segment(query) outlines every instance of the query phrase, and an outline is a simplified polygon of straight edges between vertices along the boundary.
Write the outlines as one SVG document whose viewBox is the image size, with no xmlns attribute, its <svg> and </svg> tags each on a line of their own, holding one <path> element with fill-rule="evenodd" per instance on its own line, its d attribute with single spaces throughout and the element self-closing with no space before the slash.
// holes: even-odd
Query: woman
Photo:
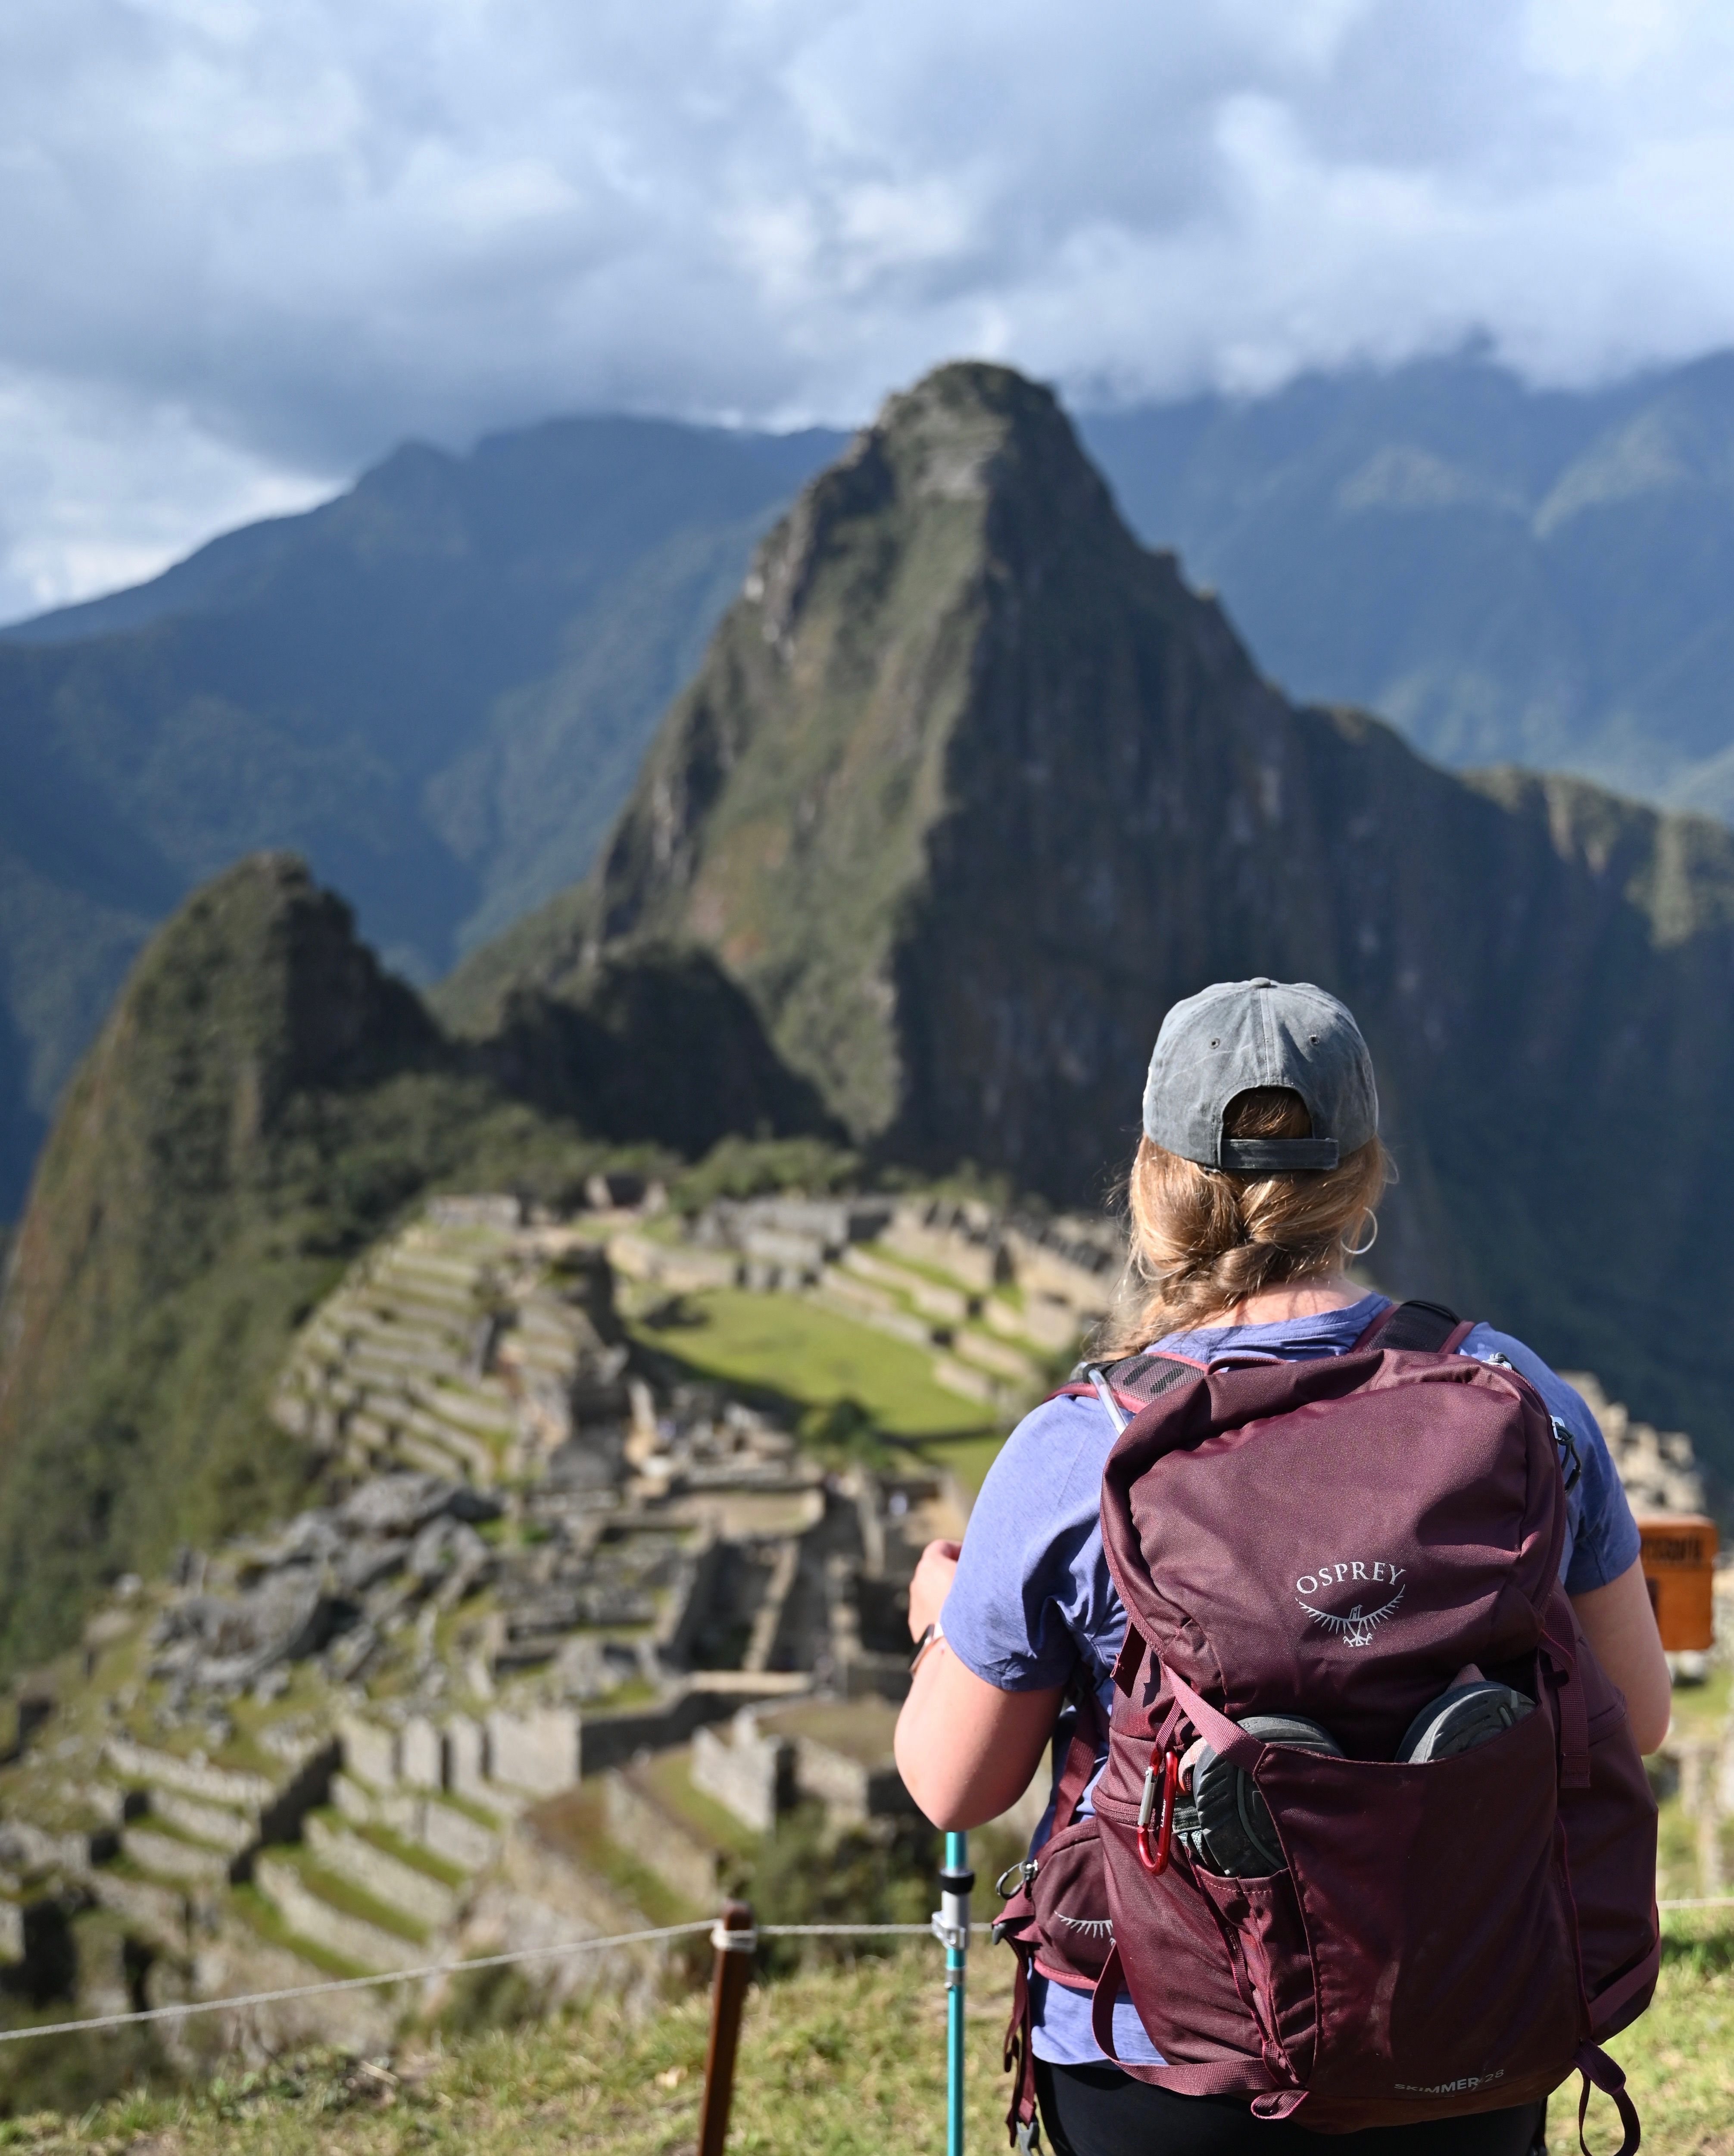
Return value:
<svg viewBox="0 0 1734 2156">
<path fill-rule="evenodd" d="M 1261 980 L 1217 985 L 1171 1010 L 1158 1036 L 1143 1100 L 1143 1136 L 1128 1182 L 1132 1245 L 1126 1290 L 1095 1352 L 1100 1363 L 1155 1347 L 1204 1363 L 1230 1350 L 1300 1359 L 1344 1354 L 1388 1304 L 1347 1280 L 1344 1261 L 1370 1247 L 1374 1207 L 1388 1178 L 1371 1061 L 1357 1024 L 1344 1006 L 1314 987 Z M 1106 1718 L 1125 1621 L 1104 1558 L 1099 1508 L 1102 1471 L 1117 1431 L 1097 1399 L 1060 1397 L 1041 1405 L 1014 1430 L 983 1484 L 964 1544 L 930 1544 L 911 1586 L 910 1629 L 922 1645 L 896 1734 L 896 1759 L 911 1794 L 936 1826 L 965 1830 L 997 1816 L 1021 1796 L 1053 1736 L 1069 1690 L 1093 1685 Z M 1031 1982 L 1038 2095 L 1049 2141 L 1059 2156 L 1178 2156 L 1249 2150 L 1277 2156 L 1346 2143 L 1365 2156 L 1525 2156 L 1542 2126 L 1537 2107 L 1323 2138 L 1293 2123 L 1254 2121 L 1243 2098 L 1184 2097 L 1143 2083 L 1109 2065 L 1090 2032 L 1090 1996 L 1035 1974 Z M 1598 1428 L 1578 1394 L 1519 1341 L 1477 1324 L 1457 1352 L 1510 1363 L 1531 1381 L 1573 1442 L 1582 1469 L 1570 1491 L 1561 1578 L 1598 1660 L 1623 1691 L 1639 1748 L 1654 1750 L 1668 1727 L 1670 1680 L 1640 1568 L 1638 1533 Z M 1161 2062 L 1126 1994 L 1114 2010 L 1115 2047 L 1121 2061 Z"/>
</svg>

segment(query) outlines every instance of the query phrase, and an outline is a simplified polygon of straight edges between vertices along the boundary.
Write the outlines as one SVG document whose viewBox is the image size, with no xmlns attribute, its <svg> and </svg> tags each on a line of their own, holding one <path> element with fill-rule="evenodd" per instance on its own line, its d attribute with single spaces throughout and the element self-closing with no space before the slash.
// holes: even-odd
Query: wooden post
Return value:
<svg viewBox="0 0 1734 2156">
<path fill-rule="evenodd" d="M 728 2126 L 741 2010 L 757 1943 L 752 1908 L 743 1902 L 727 1901 L 711 1937 L 716 1952 L 711 2020 L 697 2156 L 723 2156 Z"/>
</svg>

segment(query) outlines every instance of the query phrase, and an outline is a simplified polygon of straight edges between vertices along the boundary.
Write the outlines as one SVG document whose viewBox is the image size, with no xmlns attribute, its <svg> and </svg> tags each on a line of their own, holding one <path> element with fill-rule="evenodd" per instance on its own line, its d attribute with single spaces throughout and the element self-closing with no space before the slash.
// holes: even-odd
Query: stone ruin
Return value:
<svg viewBox="0 0 1734 2156">
<path fill-rule="evenodd" d="M 811 1692 L 870 1703 L 900 1696 L 907 1665 L 900 1594 L 924 1541 L 962 1522 L 932 1473 L 826 1472 L 772 1419 L 713 1386 L 673 1383 L 634 1364 L 614 1310 L 608 1260 L 568 1225 L 526 1221 L 512 1202 L 446 1200 L 372 1253 L 315 1313 L 296 1342 L 273 1408 L 319 1460 L 322 1499 L 276 1530 L 180 1558 L 163 1582 L 123 1581 L 87 1627 L 82 1679 L 56 1678 L 61 1703 L 19 1716 L 20 1749 L 0 1774 L 0 1958 L 28 1962 L 45 1938 L 77 1938 L 81 2008 L 283 1987 L 341 1967 L 377 1971 L 429 1961 L 476 1937 L 495 1945 L 538 1934 L 551 1894 L 575 1928 L 631 1928 L 637 1913 L 523 1839 L 537 1805 L 737 1713 Z M 395 2006 L 351 1994 L 327 2017 L 288 2008 L 268 2031 L 234 2024 L 222 2036 L 245 2046 L 387 2027 Z M 528 1865 L 542 1883 L 530 1896 L 507 1887 Z"/>
<path fill-rule="evenodd" d="M 581 1231 L 559 1224 L 526 1224 L 515 1199 L 437 1199 L 421 1220 L 369 1255 L 304 1328 L 274 1394 L 271 1413 L 283 1428 L 352 1471 L 403 1466 L 489 1487 L 499 1481 L 536 1473 L 585 1428 L 593 1450 L 598 1430 L 618 1424 L 627 1410 L 627 1349 L 613 1307 L 613 1275 L 603 1251 Z"/>
<path fill-rule="evenodd" d="M 168 1725 L 196 1699 L 214 1703 L 249 1690 L 256 1700 L 269 1700 L 288 1685 L 288 1665 L 317 1656 L 328 1676 L 344 1682 L 361 1681 L 388 1634 L 408 1615 L 455 1607 L 491 1575 L 495 1560 L 475 1524 L 500 1517 L 501 1503 L 490 1494 L 420 1471 L 376 1476 L 354 1488 L 338 1505 L 304 1512 L 272 1537 L 233 1544 L 213 1563 L 188 1552 L 176 1567 L 174 1593 L 151 1629 L 149 1676 L 166 1687 L 159 1714 Z"/>
<path fill-rule="evenodd" d="M 1690 1437 L 1680 1432 L 1664 1433 L 1632 1416 L 1624 1404 L 1609 1400 L 1599 1380 L 1590 1372 L 1562 1373 L 1583 1399 L 1600 1429 L 1628 1498 L 1637 1513 L 1696 1514 L 1705 1512 L 1706 1490 Z"/>
</svg>

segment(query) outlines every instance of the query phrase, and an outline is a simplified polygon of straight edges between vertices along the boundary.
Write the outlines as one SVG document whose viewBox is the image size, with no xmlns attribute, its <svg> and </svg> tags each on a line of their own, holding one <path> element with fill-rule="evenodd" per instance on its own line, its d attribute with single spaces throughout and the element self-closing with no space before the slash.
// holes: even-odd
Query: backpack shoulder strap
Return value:
<svg viewBox="0 0 1734 2156">
<path fill-rule="evenodd" d="M 1475 1321 L 1465 1321 L 1444 1306 L 1422 1300 L 1413 1300 L 1394 1306 L 1375 1319 L 1356 1342 L 1351 1353 L 1378 1348 L 1444 1354 L 1454 1351 L 1473 1328 Z"/>
<path fill-rule="evenodd" d="M 1097 1770 L 1099 1753 L 1106 1752 L 1109 1733 L 1092 1682 L 1086 1675 L 1075 1702 L 1075 1719 L 1061 1771 L 1054 1786 L 1054 1833 L 1075 1824 L 1082 1797 Z"/>
<path fill-rule="evenodd" d="M 1116 1432 L 1124 1431 L 1132 1419 L 1127 1403 L 1135 1413 L 1188 1378 L 1199 1374 L 1205 1366 L 1182 1358 L 1142 1352 L 1106 1366 L 1080 1363 L 1073 1371 L 1070 1380 L 1051 1397 L 1086 1397 L 1094 1392 L 1107 1412 Z"/>
<path fill-rule="evenodd" d="M 1116 1392 L 1144 1404 L 1192 1377 L 1197 1376 L 1204 1366 L 1191 1359 L 1170 1354 L 1141 1352 L 1109 1366 L 1104 1373 Z"/>
</svg>

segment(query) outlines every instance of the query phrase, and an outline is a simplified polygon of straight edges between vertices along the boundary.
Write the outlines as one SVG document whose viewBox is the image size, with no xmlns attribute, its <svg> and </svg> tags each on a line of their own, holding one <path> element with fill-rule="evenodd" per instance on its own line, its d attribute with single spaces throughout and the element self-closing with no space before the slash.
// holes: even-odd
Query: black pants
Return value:
<svg viewBox="0 0 1734 2156">
<path fill-rule="evenodd" d="M 1254 2120 L 1244 2098 L 1183 2097 L 1137 2081 L 1111 2066 L 1065 2066 L 1037 2060 L 1037 2090 L 1044 2136 L 1054 2156 L 1527 2156 L 1537 2144 L 1546 2107 L 1535 2105 L 1448 2120 L 1323 2137 L 1291 2123 Z"/>
</svg>

